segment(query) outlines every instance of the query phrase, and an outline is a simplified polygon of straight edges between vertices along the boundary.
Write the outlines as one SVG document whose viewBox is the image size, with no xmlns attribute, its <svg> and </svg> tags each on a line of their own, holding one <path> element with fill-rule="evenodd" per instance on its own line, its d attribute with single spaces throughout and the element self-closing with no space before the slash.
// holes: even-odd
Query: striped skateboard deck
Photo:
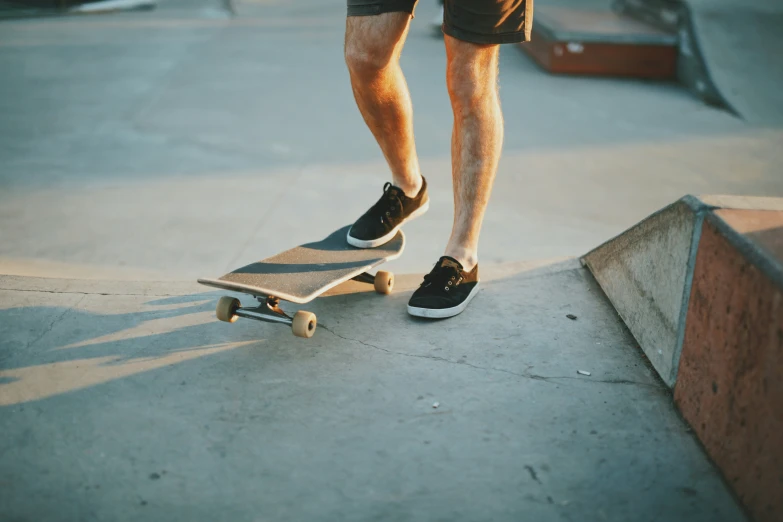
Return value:
<svg viewBox="0 0 783 522">
<path fill-rule="evenodd" d="M 202 284 L 226 290 L 248 294 L 257 298 L 263 304 L 256 308 L 242 308 L 236 298 L 224 297 L 218 302 L 217 317 L 223 321 L 234 322 L 237 317 L 246 317 L 264 321 L 291 324 L 296 335 L 308 332 L 298 332 L 296 319 L 301 313 L 312 315 L 309 335 L 302 335 L 309 338 L 315 328 L 315 315 L 308 312 L 299 312 L 291 319 L 278 306 L 280 300 L 301 304 L 311 301 L 326 291 L 351 278 L 373 284 L 379 293 L 389 294 L 393 286 L 393 274 L 381 271 L 374 276 L 367 272 L 387 261 L 397 258 L 402 254 L 405 242 L 404 234 L 400 230 L 393 239 L 380 247 L 369 249 L 360 249 L 347 244 L 346 237 L 350 226 L 345 226 L 319 241 L 301 245 L 237 269 L 216 279 L 202 278 L 197 281 Z"/>
</svg>

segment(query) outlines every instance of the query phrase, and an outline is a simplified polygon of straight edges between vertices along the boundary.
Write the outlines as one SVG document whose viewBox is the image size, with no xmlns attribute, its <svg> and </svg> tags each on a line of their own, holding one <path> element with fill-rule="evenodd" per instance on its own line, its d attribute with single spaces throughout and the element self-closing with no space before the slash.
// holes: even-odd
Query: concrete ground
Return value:
<svg viewBox="0 0 783 522">
<path fill-rule="evenodd" d="M 403 277 L 402 290 L 387 298 L 349 286 L 306 307 L 320 316 L 320 327 L 311 340 L 293 339 L 289 330 L 242 320 L 231 326 L 213 320 L 214 294 L 189 283 L 115 283 L 0 277 L 0 333 L 3 339 L 2 403 L 0 457 L 4 472 L 0 509 L 11 520 L 486 520 L 741 521 L 745 518 L 683 421 L 674 412 L 668 390 L 657 378 L 591 277 L 575 260 L 555 265 L 486 277 L 484 290 L 459 320 L 432 322 L 416 321 L 406 315 L 404 302 L 417 280 Z"/>
<path fill-rule="evenodd" d="M 501 55 L 501 90 L 506 122 L 505 150 L 482 238 L 483 290 L 461 318 L 425 324 L 405 315 L 406 298 L 441 252 L 452 224 L 449 167 L 450 111 L 444 86 L 444 46 L 428 26 L 436 5 L 421 4 L 402 59 L 415 105 L 418 150 L 432 190 L 432 211 L 406 228 L 406 254 L 388 267 L 401 275 L 395 295 L 382 298 L 353 283 L 305 307 L 319 315 L 320 327 L 312 340 L 295 339 L 285 328 L 243 320 L 231 326 L 213 320 L 216 293 L 193 282 L 326 234 L 352 220 L 378 197 L 388 172 L 353 103 L 342 58 L 343 6 L 310 0 L 240 3 L 232 20 L 221 5 L 175 0 L 147 13 L 3 22 L 0 32 L 0 278 L 0 515 L 11 520 L 744 520 L 736 503 L 671 405 L 670 397 L 589 275 L 571 259 L 687 192 L 783 196 L 781 129 L 755 127 L 701 104 L 674 84 L 547 76 L 510 45 Z"/>
</svg>

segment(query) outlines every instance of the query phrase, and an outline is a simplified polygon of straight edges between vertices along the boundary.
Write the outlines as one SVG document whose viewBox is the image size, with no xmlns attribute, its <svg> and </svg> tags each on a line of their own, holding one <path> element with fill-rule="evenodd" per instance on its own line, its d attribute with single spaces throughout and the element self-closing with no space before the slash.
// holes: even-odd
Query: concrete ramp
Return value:
<svg viewBox="0 0 783 522">
<path fill-rule="evenodd" d="M 615 7 L 618 11 L 663 29 L 677 31 L 679 36 L 678 78 L 706 102 L 725 106 L 753 124 L 778 126 L 783 124 L 783 69 L 783 4 L 777 0 L 751 0 L 739 2 L 728 0 L 616 0 Z"/>
<path fill-rule="evenodd" d="M 483 289 L 466 312 L 452 320 L 429 322 L 408 317 L 404 305 L 421 276 L 398 276 L 396 294 L 381 297 L 359 283 L 347 283 L 307 307 L 319 315 L 319 327 L 313 339 L 295 339 L 286 327 L 246 320 L 231 325 L 214 320 L 213 310 L 218 293 L 190 283 L 117 283 L 2 276 L 0 285 L 0 466 L 3 471 L 0 510 L 8 520 L 239 521 L 337 520 L 562 521 L 568 520 L 741 522 L 745 516 L 671 403 L 671 393 L 656 375 L 588 271 L 572 260 L 548 266 L 507 265 L 483 274 Z"/>
<path fill-rule="evenodd" d="M 755 520 L 777 522 L 783 509 L 780 493 L 780 471 L 783 467 L 783 342 L 783 199 L 712 196 L 698 198 L 687 196 L 586 255 L 583 259 L 663 379 L 673 388 L 676 403 Z"/>
<path fill-rule="evenodd" d="M 688 0 L 686 25 L 691 31 L 681 31 L 681 56 L 690 52 L 697 61 L 700 53 L 703 62 L 704 76 L 695 64 L 691 64 L 692 85 L 698 91 L 708 88 L 710 81 L 728 105 L 743 118 L 752 123 L 766 125 L 783 125 L 783 66 L 783 3 L 776 0 L 752 0 L 740 2 L 731 2 L 724 0 Z M 684 66 L 688 66 L 689 60 L 682 60 Z M 686 39 L 689 33 L 693 39 Z"/>
<path fill-rule="evenodd" d="M 689 267 L 695 238 L 694 233 L 700 225 L 706 205 L 695 197 L 685 197 L 648 218 L 626 232 L 584 256 L 584 262 L 590 269 L 664 381 L 670 386 L 674 385 L 679 355 L 681 317 L 687 306 L 686 286 L 689 279 Z"/>
</svg>

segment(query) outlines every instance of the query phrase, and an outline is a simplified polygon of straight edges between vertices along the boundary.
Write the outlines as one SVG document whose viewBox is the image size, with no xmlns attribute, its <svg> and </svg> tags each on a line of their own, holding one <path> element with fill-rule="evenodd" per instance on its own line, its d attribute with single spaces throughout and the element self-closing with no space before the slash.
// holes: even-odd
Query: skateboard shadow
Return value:
<svg viewBox="0 0 783 522">
<path fill-rule="evenodd" d="M 210 291 L 188 295 L 140 298 L 93 294 L 71 305 L 49 306 L 42 304 L 14 306 L 0 310 L 0 410 L 17 405 L 50 399 L 70 401 L 66 396 L 77 392 L 93 401 L 126 385 L 118 383 L 129 378 L 138 383 L 171 379 L 170 385 L 182 385 L 202 379 L 202 370 L 232 359 L 235 350 L 251 350 L 242 357 L 306 358 L 310 352 L 290 350 L 290 343 L 303 343 L 312 349 L 329 340 L 326 326 L 320 339 L 299 340 L 291 335 L 290 329 L 247 320 L 229 327 L 215 319 L 215 303 L 221 292 Z M 333 308 L 336 303 L 361 309 L 373 303 L 377 306 L 388 303 L 386 298 L 365 290 L 372 287 L 358 284 L 349 288 L 354 296 L 323 297 L 323 303 L 314 303 L 309 307 L 318 312 Z M 120 313 L 107 313 L 103 307 L 123 309 Z M 247 355 L 262 345 L 266 349 L 254 355 Z M 292 315 L 298 306 L 283 306 Z"/>
<path fill-rule="evenodd" d="M 88 394 L 101 394 L 101 387 L 122 379 L 172 367 L 189 361 L 199 367 L 211 363 L 203 362 L 235 349 L 264 342 L 256 333 L 245 327 L 245 333 L 227 338 L 214 319 L 215 292 L 147 300 L 128 313 L 102 313 L 93 302 L 87 310 L 78 304 L 71 306 L 21 306 L 0 310 L 0 325 L 13 325 L 13 331 L 0 327 L 0 408 L 41 400 L 77 391 L 92 389 Z M 43 329 L 45 334 L 34 333 Z"/>
<path fill-rule="evenodd" d="M 414 356 L 444 358 L 450 349 L 438 346 L 445 322 L 416 320 L 408 315 L 405 306 L 411 292 L 421 280 L 421 274 L 402 274 L 394 294 L 382 296 L 372 291 L 369 285 L 349 282 L 308 304 L 307 309 L 319 316 L 319 331 L 313 339 L 296 339 L 288 328 L 242 319 L 230 327 L 214 318 L 215 301 L 221 292 L 208 292 L 188 295 L 145 298 L 95 295 L 69 306 L 19 306 L 0 310 L 0 408 L 46 399 L 79 391 L 94 399 L 128 385 L 113 384 L 126 378 L 168 386 L 204 380 L 204 375 L 212 375 L 216 361 L 236 369 L 250 361 L 258 368 L 265 365 L 307 360 L 324 347 L 347 343 L 351 346 L 349 353 L 358 350 L 410 353 Z M 530 304 L 540 301 L 548 291 L 578 277 L 568 272 L 558 276 L 555 286 L 547 285 L 533 293 L 523 292 L 525 302 L 517 302 L 517 289 L 507 290 L 506 285 L 524 285 L 524 277 L 506 274 L 494 281 L 489 277 L 490 292 L 508 296 L 503 302 L 481 297 L 461 319 L 462 337 L 469 343 L 486 343 L 518 336 L 524 327 L 550 321 L 554 305 L 529 317 L 537 309 Z M 557 296 L 563 306 L 568 306 L 567 291 L 558 291 Z M 122 308 L 122 313 L 104 313 L 104 306 Z M 290 314 L 302 307 L 284 304 L 284 309 Z M 235 359 L 243 361 L 238 366 L 230 362 Z M 398 334 L 407 331 L 401 340 Z"/>
</svg>

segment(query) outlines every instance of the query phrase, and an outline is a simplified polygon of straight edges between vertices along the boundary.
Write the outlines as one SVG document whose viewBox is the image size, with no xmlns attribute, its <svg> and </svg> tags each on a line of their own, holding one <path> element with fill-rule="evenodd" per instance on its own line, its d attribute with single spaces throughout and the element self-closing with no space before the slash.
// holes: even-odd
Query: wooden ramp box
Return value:
<svg viewBox="0 0 783 522">
<path fill-rule="evenodd" d="M 677 46 L 677 34 L 668 33 L 609 11 L 596 11 L 542 6 L 535 11 L 532 41 L 520 44 L 521 48 L 543 68 L 551 73 L 562 74 L 615 76 L 654 79 L 672 79 L 676 78 Z"/>
</svg>

